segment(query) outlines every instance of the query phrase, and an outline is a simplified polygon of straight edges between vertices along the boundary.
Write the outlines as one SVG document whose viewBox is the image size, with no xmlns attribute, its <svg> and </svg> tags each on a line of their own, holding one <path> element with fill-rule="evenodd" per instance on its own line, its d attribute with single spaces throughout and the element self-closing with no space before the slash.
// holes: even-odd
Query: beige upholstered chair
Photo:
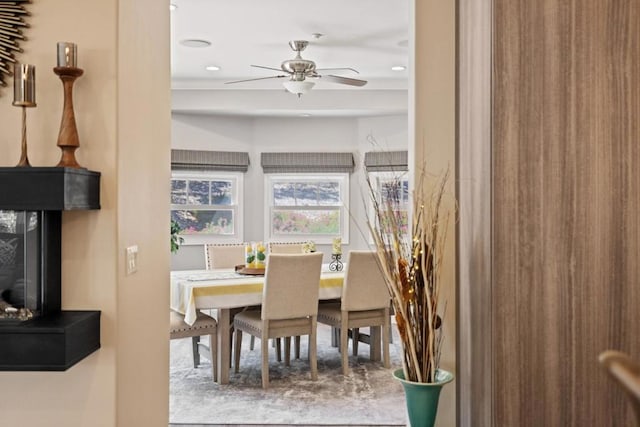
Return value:
<svg viewBox="0 0 640 427">
<path fill-rule="evenodd" d="M 303 253 L 303 248 L 306 242 L 269 242 L 269 254 L 298 254 Z"/>
<path fill-rule="evenodd" d="M 390 299 L 387 287 L 379 267 L 375 251 L 350 251 L 346 268 L 340 303 L 319 305 L 317 321 L 340 329 L 340 345 L 342 360 L 343 374 L 348 375 L 348 328 L 373 327 L 382 327 L 382 339 L 383 361 L 385 367 L 389 368 L 389 349 Z M 372 351 L 377 343 L 370 342 L 370 347 Z M 354 342 L 358 339 L 354 336 Z"/>
<path fill-rule="evenodd" d="M 622 387 L 632 404 L 633 409 L 635 413 L 637 426 L 640 426 L 640 364 L 633 361 L 627 354 L 613 350 L 607 350 L 599 355 L 599 360 L 613 379 Z"/>
<path fill-rule="evenodd" d="M 170 340 L 191 337 L 192 339 L 194 368 L 197 368 L 200 363 L 200 350 L 203 349 L 209 354 L 212 366 L 212 372 L 213 380 L 217 382 L 217 342 L 216 338 L 217 328 L 217 323 L 215 319 L 199 311 L 197 313 L 197 318 L 194 324 L 191 326 L 184 322 L 184 316 L 174 311 L 170 311 Z M 200 336 L 209 335 L 210 339 L 210 343 L 209 347 L 200 342 Z"/>
<path fill-rule="evenodd" d="M 322 260 L 322 253 L 311 254 L 270 254 L 268 258 L 262 300 L 261 311 L 247 311 L 237 314 L 234 319 L 235 337 L 235 371 L 238 372 L 243 331 L 261 339 L 262 365 L 262 385 L 264 389 L 269 387 L 268 338 L 288 337 L 299 335 L 309 335 L 309 357 L 312 379 L 317 380 L 316 331 L 319 288 Z M 285 350 L 285 363 L 289 365 L 289 353 Z"/>
<path fill-rule="evenodd" d="M 205 244 L 205 251 L 206 269 L 234 268 L 237 265 L 245 264 L 245 245 L 241 243 L 242 244 Z"/>
</svg>

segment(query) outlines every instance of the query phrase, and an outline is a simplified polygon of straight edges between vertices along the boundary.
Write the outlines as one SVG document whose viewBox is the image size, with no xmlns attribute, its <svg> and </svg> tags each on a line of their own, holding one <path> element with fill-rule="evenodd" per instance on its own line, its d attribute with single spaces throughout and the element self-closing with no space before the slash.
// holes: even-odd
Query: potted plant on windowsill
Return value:
<svg viewBox="0 0 640 427">
<path fill-rule="evenodd" d="M 387 181 L 384 189 L 377 188 L 367 176 L 374 215 L 369 221 L 369 225 L 376 249 L 380 266 L 390 292 L 403 351 L 403 368 L 395 371 L 394 375 L 404 386 L 409 421 L 413 427 L 434 425 L 441 387 L 454 379 L 453 374 L 439 368 L 442 340 L 442 320 L 444 316 L 440 311 L 441 270 L 448 226 L 453 210 L 446 207 L 446 186 L 449 171 L 438 177 L 431 177 L 422 173 L 413 192 L 411 235 L 407 233 L 407 219 L 401 208 L 405 190 L 400 178 Z"/>
</svg>

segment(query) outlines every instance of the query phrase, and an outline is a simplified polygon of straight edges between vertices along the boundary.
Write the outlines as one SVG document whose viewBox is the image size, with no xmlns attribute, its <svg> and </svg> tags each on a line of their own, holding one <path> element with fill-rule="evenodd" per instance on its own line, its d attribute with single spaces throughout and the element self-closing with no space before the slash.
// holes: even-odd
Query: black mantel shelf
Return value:
<svg viewBox="0 0 640 427">
<path fill-rule="evenodd" d="M 0 371 L 62 371 L 66 370 L 100 348 L 100 311 L 60 311 L 61 279 L 60 273 L 61 257 L 61 230 L 60 211 L 100 209 L 100 173 L 81 168 L 41 167 L 0 167 L 0 210 L 19 211 L 42 211 L 47 240 L 44 244 L 43 274 L 47 275 L 43 282 L 47 299 L 42 316 L 19 323 L 0 323 Z"/>
<path fill-rule="evenodd" d="M 100 173 L 86 169 L 53 167 L 0 167 L 0 209 L 7 210 L 77 210 L 100 209 Z"/>
</svg>

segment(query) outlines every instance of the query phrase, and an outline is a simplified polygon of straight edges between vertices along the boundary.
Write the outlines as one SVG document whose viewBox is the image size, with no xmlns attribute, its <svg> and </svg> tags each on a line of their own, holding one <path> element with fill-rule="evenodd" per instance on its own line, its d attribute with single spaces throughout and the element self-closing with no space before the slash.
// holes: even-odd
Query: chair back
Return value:
<svg viewBox="0 0 640 427">
<path fill-rule="evenodd" d="M 303 253 L 303 249 L 306 242 L 269 242 L 269 253 L 280 254 L 299 254 Z"/>
<path fill-rule="evenodd" d="M 632 360 L 629 355 L 615 350 L 607 350 L 599 355 L 599 361 L 605 368 L 609 374 L 625 392 L 631 402 L 636 418 L 637 425 L 640 426 L 640 364 Z"/>
<path fill-rule="evenodd" d="M 241 243 L 239 244 L 205 244 L 205 251 L 206 269 L 234 268 L 237 265 L 245 264 L 245 245 Z"/>
<path fill-rule="evenodd" d="M 266 268 L 262 304 L 262 320 L 291 319 L 317 315 L 320 279 L 323 254 L 318 252 L 307 254 L 269 254 Z"/>
<path fill-rule="evenodd" d="M 341 307 L 343 311 L 355 311 L 379 309 L 390 306 L 390 295 L 382 272 L 378 263 L 377 254 L 373 251 L 359 251 L 353 250 L 349 252 L 342 292 Z"/>
</svg>

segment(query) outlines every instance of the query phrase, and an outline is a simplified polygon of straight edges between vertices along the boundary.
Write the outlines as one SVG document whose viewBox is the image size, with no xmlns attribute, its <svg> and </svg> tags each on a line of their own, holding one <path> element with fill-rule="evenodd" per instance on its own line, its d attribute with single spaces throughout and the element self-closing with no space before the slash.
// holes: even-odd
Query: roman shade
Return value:
<svg viewBox="0 0 640 427">
<path fill-rule="evenodd" d="M 262 153 L 261 158 L 261 163 L 264 173 L 353 173 L 355 166 L 354 158 L 352 153 L 338 152 L 326 152 L 322 153 Z"/>
<path fill-rule="evenodd" d="M 247 172 L 249 164 L 249 154 L 244 152 L 210 151 L 190 150 L 173 149 L 171 152 L 171 162 L 172 170 L 231 171 Z"/>
<path fill-rule="evenodd" d="M 408 151 L 377 151 L 375 152 L 366 152 L 364 161 L 365 167 L 367 172 L 392 171 L 408 171 Z"/>
</svg>

